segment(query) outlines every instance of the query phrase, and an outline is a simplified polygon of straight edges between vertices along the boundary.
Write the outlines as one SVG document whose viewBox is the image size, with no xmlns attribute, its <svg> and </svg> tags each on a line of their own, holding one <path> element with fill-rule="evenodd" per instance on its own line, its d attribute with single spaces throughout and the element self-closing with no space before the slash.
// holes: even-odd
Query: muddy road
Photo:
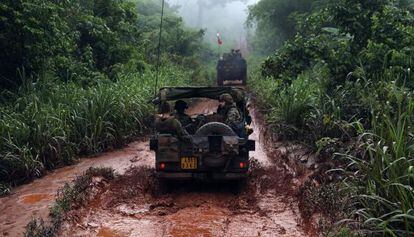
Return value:
<svg viewBox="0 0 414 237">
<path fill-rule="evenodd" d="M 161 194 L 154 190 L 156 185 L 152 175 L 154 155 L 149 149 L 147 140 L 137 141 L 120 150 L 103 154 L 93 158 L 84 158 L 76 165 L 56 170 L 48 175 L 29 184 L 21 186 L 13 191 L 12 195 L 0 199 L 0 236 L 22 236 L 25 226 L 33 216 L 48 217 L 48 207 L 52 204 L 57 190 L 66 182 L 71 180 L 91 166 L 113 167 L 120 176 L 113 181 L 98 180 L 96 185 L 99 190 L 88 205 L 70 212 L 58 236 L 293 236 L 316 236 L 301 219 L 295 194 L 297 180 L 284 169 L 278 165 L 277 156 L 266 156 L 273 151 L 266 150 L 260 132 L 262 128 L 255 117 L 253 123 L 255 133 L 250 136 L 257 141 L 256 151 L 250 154 L 254 162 L 251 176 L 244 187 L 235 191 L 231 184 L 212 184 L 174 183 L 169 192 Z M 204 101 L 188 112 L 194 114 L 215 110 L 216 102 Z"/>
<path fill-rule="evenodd" d="M 0 198 L 0 236 L 22 236 L 26 225 L 33 217 L 47 217 L 49 212 L 49 207 L 53 203 L 57 190 L 67 182 L 73 180 L 76 176 L 80 175 L 90 167 L 113 167 L 118 174 L 122 174 L 131 167 L 141 165 L 151 165 L 153 160 L 153 156 L 150 152 L 146 141 L 138 141 L 130 144 L 121 150 L 105 153 L 95 157 L 82 158 L 76 165 L 70 166 L 55 170 L 47 175 L 28 184 L 20 186 L 12 191 L 12 195 Z"/>
</svg>

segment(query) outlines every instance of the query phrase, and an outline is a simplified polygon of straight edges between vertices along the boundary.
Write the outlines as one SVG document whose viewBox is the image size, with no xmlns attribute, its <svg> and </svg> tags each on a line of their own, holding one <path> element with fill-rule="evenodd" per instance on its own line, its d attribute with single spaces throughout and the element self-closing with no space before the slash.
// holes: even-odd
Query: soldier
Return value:
<svg viewBox="0 0 414 237">
<path fill-rule="evenodd" d="M 230 94 L 226 93 L 222 94 L 219 98 L 219 102 L 221 103 L 218 108 L 217 113 L 223 117 L 224 122 L 232 128 L 240 137 L 244 137 L 244 124 L 243 119 L 240 112 L 235 103 L 232 96 Z"/>
<path fill-rule="evenodd" d="M 185 113 L 185 111 L 188 107 L 188 105 L 185 101 L 181 100 L 179 100 L 175 102 L 175 104 L 174 108 L 176 112 L 174 113 L 174 117 L 181 123 L 184 128 L 192 123 L 192 120 L 190 116 Z"/>
<path fill-rule="evenodd" d="M 171 108 L 168 102 L 162 102 L 162 103 L 159 108 L 159 113 L 156 118 L 155 121 L 155 127 L 158 132 L 163 133 L 170 133 L 177 136 L 180 140 L 187 141 L 191 141 L 191 139 L 188 133 L 183 127 L 179 121 L 175 117 L 171 115 Z"/>
<path fill-rule="evenodd" d="M 188 107 L 188 105 L 185 101 L 181 100 L 177 100 L 179 101 L 176 101 L 174 108 L 176 111 L 174 114 L 174 116 L 190 134 L 194 134 L 196 131 L 198 127 L 193 121 L 190 116 L 185 113 L 185 111 Z"/>
</svg>

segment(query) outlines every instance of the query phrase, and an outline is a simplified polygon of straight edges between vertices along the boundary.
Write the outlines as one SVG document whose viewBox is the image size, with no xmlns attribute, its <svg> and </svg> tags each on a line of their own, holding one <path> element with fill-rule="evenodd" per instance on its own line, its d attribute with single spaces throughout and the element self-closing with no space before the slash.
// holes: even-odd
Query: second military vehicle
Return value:
<svg viewBox="0 0 414 237">
<path fill-rule="evenodd" d="M 230 85 L 246 85 L 247 81 L 247 65 L 246 61 L 242 56 L 240 50 L 233 50 L 229 53 L 224 54 L 222 58 L 218 61 L 217 68 L 217 86 Z"/>
</svg>

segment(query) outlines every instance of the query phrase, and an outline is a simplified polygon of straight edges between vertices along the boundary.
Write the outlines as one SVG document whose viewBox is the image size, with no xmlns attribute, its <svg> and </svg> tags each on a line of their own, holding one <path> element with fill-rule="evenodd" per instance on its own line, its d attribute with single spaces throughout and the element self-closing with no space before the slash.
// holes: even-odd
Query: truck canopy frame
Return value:
<svg viewBox="0 0 414 237">
<path fill-rule="evenodd" d="M 231 95 L 236 103 L 242 102 L 242 103 L 246 102 L 245 100 L 246 92 L 243 88 L 235 87 L 164 87 L 159 90 L 158 96 L 153 100 L 153 104 L 159 104 L 164 101 L 170 101 L 182 99 L 199 98 L 207 98 L 215 100 L 219 100 L 220 95 L 227 93 Z"/>
</svg>

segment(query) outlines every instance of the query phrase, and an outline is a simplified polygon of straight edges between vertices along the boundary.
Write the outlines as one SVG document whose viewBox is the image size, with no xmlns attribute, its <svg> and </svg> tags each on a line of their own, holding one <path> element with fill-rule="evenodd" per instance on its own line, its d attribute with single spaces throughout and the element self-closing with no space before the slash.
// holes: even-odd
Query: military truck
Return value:
<svg viewBox="0 0 414 237">
<path fill-rule="evenodd" d="M 242 56 L 240 50 L 233 50 L 229 53 L 224 54 L 222 58 L 218 61 L 217 68 L 217 86 L 230 85 L 246 85 L 247 81 L 247 65 L 246 61 Z"/>
<path fill-rule="evenodd" d="M 207 114 L 196 114 L 192 116 L 192 122 L 196 127 L 193 132 L 188 131 L 188 135 L 184 138 L 180 138 L 172 131 L 155 131 L 150 140 L 150 149 L 155 151 L 155 159 L 156 175 L 159 179 L 166 180 L 192 180 L 196 179 L 205 180 L 229 180 L 240 181 L 247 177 L 250 164 L 249 159 L 249 152 L 255 150 L 255 140 L 248 140 L 248 135 L 243 135 L 239 136 L 232 128 L 225 124 L 218 114 L 213 112 Z M 206 98 L 212 100 L 219 100 L 220 95 L 227 93 L 231 95 L 240 111 L 243 118 L 243 125 L 250 124 L 251 118 L 246 107 L 246 93 L 244 89 L 231 87 L 168 87 L 160 89 L 158 96 L 153 101 L 153 103 L 160 106 L 166 102 L 171 102 L 179 100 L 188 100 L 191 108 L 191 100 L 202 98 Z"/>
</svg>

